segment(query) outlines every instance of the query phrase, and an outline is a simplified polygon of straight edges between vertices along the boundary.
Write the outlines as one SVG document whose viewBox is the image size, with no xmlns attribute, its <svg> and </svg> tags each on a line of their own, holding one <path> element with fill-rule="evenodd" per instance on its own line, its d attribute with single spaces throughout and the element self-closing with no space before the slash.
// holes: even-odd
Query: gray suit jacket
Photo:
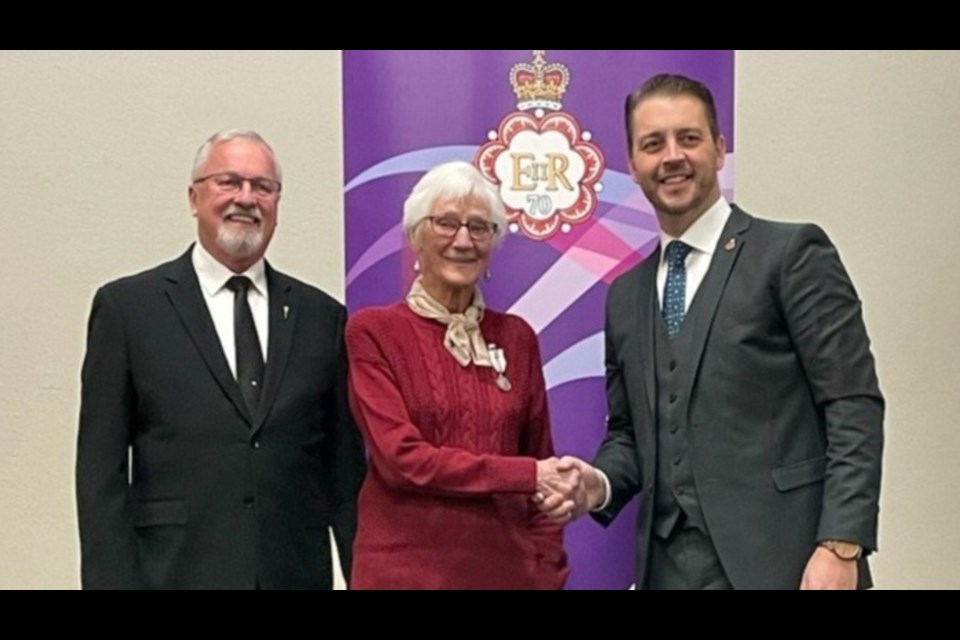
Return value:
<svg viewBox="0 0 960 640">
<path fill-rule="evenodd" d="M 857 295 L 832 243 L 819 227 L 757 220 L 735 206 L 696 297 L 701 311 L 683 330 L 693 332 L 694 357 L 684 382 L 685 428 L 689 430 L 695 484 L 709 531 L 730 582 L 737 588 L 796 588 L 818 540 L 835 539 L 857 542 L 868 551 L 875 551 L 883 437 L 882 426 L 884 406 Z M 654 328 L 659 313 L 656 280 L 659 251 L 614 282 L 609 293 L 606 320 L 606 372 L 609 409 L 608 432 L 594 463 L 610 478 L 612 494 L 608 508 L 594 517 L 603 524 L 608 524 L 635 494 L 643 495 L 638 517 L 637 584 L 643 584 L 653 511 L 657 446 Z M 860 586 L 868 586 L 870 579 L 865 560 L 861 563 Z"/>
</svg>

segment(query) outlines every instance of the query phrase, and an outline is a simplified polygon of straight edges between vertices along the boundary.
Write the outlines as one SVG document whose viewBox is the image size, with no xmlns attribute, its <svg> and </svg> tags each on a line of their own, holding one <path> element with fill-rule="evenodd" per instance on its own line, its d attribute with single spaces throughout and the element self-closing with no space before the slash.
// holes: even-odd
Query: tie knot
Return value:
<svg viewBox="0 0 960 640">
<path fill-rule="evenodd" d="M 246 294 L 246 293 L 252 284 L 251 280 L 245 276 L 235 276 L 230 278 L 226 284 L 226 287 L 235 293 L 239 293 Z"/>
<path fill-rule="evenodd" d="M 692 249 L 692 247 L 680 241 L 673 241 L 667 246 L 666 253 L 668 264 L 676 266 L 682 265 L 688 255 Z"/>
</svg>

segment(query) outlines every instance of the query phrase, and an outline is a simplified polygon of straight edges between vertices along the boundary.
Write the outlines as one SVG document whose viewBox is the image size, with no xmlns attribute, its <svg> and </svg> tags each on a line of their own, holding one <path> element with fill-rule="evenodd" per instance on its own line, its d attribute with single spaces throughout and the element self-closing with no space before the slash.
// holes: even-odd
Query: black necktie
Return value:
<svg viewBox="0 0 960 640">
<path fill-rule="evenodd" d="M 243 396 L 251 415 L 255 415 L 258 409 L 265 368 L 259 339 L 251 310 L 249 306 L 247 293 L 252 283 L 246 276 L 234 276 L 228 282 L 226 286 L 235 293 L 234 308 L 234 321 L 236 356 L 236 376 Z"/>
</svg>

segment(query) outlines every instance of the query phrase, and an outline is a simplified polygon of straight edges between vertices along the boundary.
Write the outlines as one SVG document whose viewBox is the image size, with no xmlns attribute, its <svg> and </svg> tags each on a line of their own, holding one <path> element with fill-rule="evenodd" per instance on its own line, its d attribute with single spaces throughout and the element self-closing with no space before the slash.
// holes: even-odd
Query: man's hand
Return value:
<svg viewBox="0 0 960 640">
<path fill-rule="evenodd" d="M 854 590 L 857 586 L 857 560 L 844 560 L 828 549 L 818 546 L 812 555 L 805 569 L 800 586 L 800 590 Z"/>
</svg>

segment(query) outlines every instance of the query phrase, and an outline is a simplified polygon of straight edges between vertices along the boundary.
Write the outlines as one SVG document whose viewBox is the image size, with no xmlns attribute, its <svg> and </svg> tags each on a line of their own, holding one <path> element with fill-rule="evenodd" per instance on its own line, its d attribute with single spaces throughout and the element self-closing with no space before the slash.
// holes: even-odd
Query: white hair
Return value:
<svg viewBox="0 0 960 640">
<path fill-rule="evenodd" d="M 403 224 L 404 230 L 411 242 L 415 242 L 418 225 L 431 214 L 433 207 L 437 200 L 447 198 L 458 200 L 476 199 L 486 208 L 490 216 L 490 221 L 496 225 L 495 242 L 501 238 L 505 232 L 507 223 L 506 212 L 495 186 L 485 178 L 475 166 L 465 161 L 453 161 L 436 166 L 429 171 L 419 180 L 406 200 L 403 209 Z"/>
<path fill-rule="evenodd" d="M 260 144 L 270 155 L 274 163 L 277 181 L 282 182 L 282 172 L 274 150 L 257 132 L 251 130 L 235 129 L 226 129 L 217 132 L 212 135 L 200 146 L 195 155 L 191 172 L 191 182 L 201 177 L 200 173 L 208 158 L 213 147 L 221 143 L 236 139 L 248 139 Z"/>
</svg>

